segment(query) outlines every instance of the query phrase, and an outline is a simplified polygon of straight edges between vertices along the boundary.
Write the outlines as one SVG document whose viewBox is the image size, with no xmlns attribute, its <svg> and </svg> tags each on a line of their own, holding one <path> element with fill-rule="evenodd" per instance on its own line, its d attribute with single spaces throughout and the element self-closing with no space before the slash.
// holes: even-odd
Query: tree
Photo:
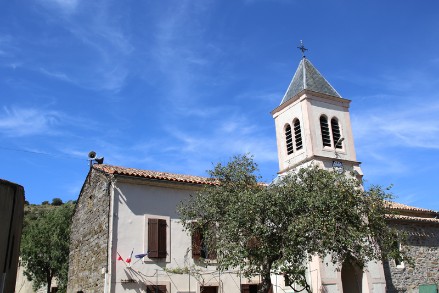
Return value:
<svg viewBox="0 0 439 293">
<path fill-rule="evenodd" d="M 219 270 L 239 269 L 245 277 L 260 275 L 262 284 L 258 292 L 267 293 L 272 285 L 270 277 L 272 273 L 283 274 L 287 280 L 311 292 L 305 276 L 307 262 L 315 255 L 322 257 L 330 255 L 333 263 L 340 265 L 347 260 L 362 267 L 369 261 L 401 256 L 394 244 L 399 238 L 396 232 L 386 224 L 386 202 L 392 197 L 379 186 L 374 186 L 367 190 L 363 189 L 360 181 L 353 177 L 321 169 L 315 166 L 303 168 L 282 177 L 274 184 L 266 185 L 258 183 L 257 166 L 251 157 L 245 155 L 236 157 L 226 165 L 218 164 L 209 173 L 216 184 L 207 186 L 178 207 L 184 227 L 192 233 L 201 228 L 206 246 L 217 250 Z"/>
<path fill-rule="evenodd" d="M 58 198 L 53 198 L 52 201 L 51 205 L 55 206 L 59 206 L 63 204 L 63 203 L 62 199 Z"/>
<path fill-rule="evenodd" d="M 24 227 L 21 245 L 21 261 L 24 267 L 24 273 L 30 281 L 33 281 L 34 290 L 46 284 L 47 286 L 47 292 L 50 292 L 51 285 L 53 278 L 57 278 L 58 284 L 59 292 L 65 292 L 67 281 L 70 231 L 71 218 L 73 213 L 73 205 L 66 204 L 55 208 L 45 210 L 41 216 L 30 222 Z"/>
</svg>

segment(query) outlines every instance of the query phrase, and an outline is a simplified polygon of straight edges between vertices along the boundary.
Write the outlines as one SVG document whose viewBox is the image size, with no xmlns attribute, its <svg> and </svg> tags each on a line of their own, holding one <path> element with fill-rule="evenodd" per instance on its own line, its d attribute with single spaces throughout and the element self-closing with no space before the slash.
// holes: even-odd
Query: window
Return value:
<svg viewBox="0 0 439 293">
<path fill-rule="evenodd" d="M 396 267 L 397 268 L 404 268 L 404 263 L 402 258 L 396 258 L 394 259 Z M 395 240 L 393 244 L 394 247 L 400 251 L 401 251 L 401 243 L 399 241 Z"/>
<path fill-rule="evenodd" d="M 300 123 L 299 119 L 296 118 L 293 122 L 294 128 L 295 139 L 296 147 L 296 151 L 302 149 L 303 146 L 302 141 L 301 132 Z"/>
<path fill-rule="evenodd" d="M 148 218 L 148 258 L 167 258 L 167 224 L 165 219 Z"/>
<path fill-rule="evenodd" d="M 260 288 L 260 284 L 241 284 L 241 293 L 257 293 L 259 288 Z M 271 287 L 269 291 L 269 293 L 271 293 L 273 292 L 272 287 Z"/>
<path fill-rule="evenodd" d="M 196 228 L 192 234 L 192 257 L 197 260 L 201 258 L 206 259 L 216 259 L 216 251 L 212 249 L 209 249 L 209 248 L 204 238 L 203 231 L 201 227 L 200 228 Z"/>
<path fill-rule="evenodd" d="M 322 138 L 324 148 L 326 146 L 332 147 L 331 146 L 331 140 L 329 128 L 328 124 L 328 120 L 326 116 L 322 115 L 320 118 L 320 123 Z"/>
<path fill-rule="evenodd" d="M 167 291 L 167 289 L 165 285 L 147 285 L 146 288 L 146 292 L 149 293 L 166 293 Z"/>
<path fill-rule="evenodd" d="M 291 127 L 288 123 L 285 127 L 285 136 L 286 142 L 287 154 L 289 155 L 293 153 L 293 145 L 292 136 Z"/>
<path fill-rule="evenodd" d="M 332 135 L 333 141 L 335 145 L 335 148 L 337 148 L 341 149 L 342 148 L 342 144 L 340 140 L 341 136 L 339 124 L 337 118 L 336 119 L 335 117 L 331 119 L 331 125 Z"/>
<path fill-rule="evenodd" d="M 200 289 L 200 293 L 218 293 L 218 286 L 201 286 Z"/>
</svg>

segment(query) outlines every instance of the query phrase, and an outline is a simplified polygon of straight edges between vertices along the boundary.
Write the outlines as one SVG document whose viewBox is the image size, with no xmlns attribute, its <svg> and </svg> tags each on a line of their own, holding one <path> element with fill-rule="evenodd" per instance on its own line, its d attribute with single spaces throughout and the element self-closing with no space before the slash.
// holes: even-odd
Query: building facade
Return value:
<svg viewBox="0 0 439 293">
<path fill-rule="evenodd" d="M 210 293 L 257 292 L 259 276 L 248 280 L 240 277 L 239 271 L 217 272 L 215 258 L 205 251 L 198 249 L 199 235 L 190 235 L 184 230 L 176 212 L 177 205 L 204 186 L 213 183 L 207 178 L 150 171 L 99 164 L 91 167 L 78 199 L 72 227 L 68 292 L 179 292 Z M 363 175 L 360 165 L 356 157 L 349 112 L 350 100 L 344 99 L 317 70 L 307 58 L 303 57 L 279 106 L 271 112 L 275 122 L 280 176 L 300 167 L 315 164 L 325 169 L 352 174 L 360 179 Z M 401 244 L 401 249 L 409 249 L 417 266 L 401 261 L 371 262 L 362 270 L 347 263 L 336 266 L 325 258 L 313 257 L 308 266 L 308 279 L 313 292 L 376 292 L 416 292 L 429 289 L 439 282 L 438 269 L 438 213 L 389 202 L 389 209 L 396 209 L 400 214 L 389 219 L 389 224 L 409 233 L 408 243 Z M 273 292 L 293 292 L 292 287 L 286 286 L 281 276 L 272 275 Z"/>
</svg>

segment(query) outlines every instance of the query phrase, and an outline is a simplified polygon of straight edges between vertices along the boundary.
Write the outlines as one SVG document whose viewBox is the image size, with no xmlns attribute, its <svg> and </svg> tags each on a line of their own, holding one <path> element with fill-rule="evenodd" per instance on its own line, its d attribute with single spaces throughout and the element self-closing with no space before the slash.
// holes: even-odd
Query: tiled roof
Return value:
<svg viewBox="0 0 439 293">
<path fill-rule="evenodd" d="M 149 179 L 169 181 L 194 184 L 210 185 L 214 185 L 217 183 L 210 178 L 197 176 L 177 174 L 171 173 L 136 169 L 110 165 L 104 164 L 96 164 L 92 166 L 95 169 L 100 170 L 108 174 L 117 175 L 121 175 L 137 177 Z"/>
<path fill-rule="evenodd" d="M 395 213 L 387 215 L 388 219 L 398 221 L 422 222 L 425 223 L 435 223 L 439 224 L 439 212 L 427 209 L 410 206 L 400 203 L 390 201 L 386 201 L 386 205 L 389 209 L 394 211 Z"/>
<path fill-rule="evenodd" d="M 439 223 L 439 219 L 438 218 L 420 217 L 412 216 L 400 215 L 396 214 L 398 215 L 392 214 L 394 215 L 387 215 L 388 220 L 389 219 L 401 221 L 419 222 L 430 223 Z"/>
<path fill-rule="evenodd" d="M 320 73 L 312 64 L 308 59 L 302 58 L 291 82 L 282 100 L 281 104 L 289 100 L 305 89 L 312 91 L 329 95 L 341 98 L 341 97 L 338 93 Z"/>
<path fill-rule="evenodd" d="M 387 201 L 387 204 L 390 209 L 404 211 L 423 212 L 437 214 L 439 215 L 439 212 L 432 210 L 425 209 L 416 207 L 410 206 L 400 203 L 389 201 Z"/>
</svg>

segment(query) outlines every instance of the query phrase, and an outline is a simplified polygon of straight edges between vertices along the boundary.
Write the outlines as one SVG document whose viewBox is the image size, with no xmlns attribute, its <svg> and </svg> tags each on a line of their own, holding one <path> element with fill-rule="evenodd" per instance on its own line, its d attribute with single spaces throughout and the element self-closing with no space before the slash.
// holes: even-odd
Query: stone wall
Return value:
<svg viewBox="0 0 439 293">
<path fill-rule="evenodd" d="M 414 265 L 411 265 L 406 262 L 397 267 L 394 260 L 389 261 L 384 263 L 384 270 L 386 278 L 387 288 L 387 292 L 391 293 L 396 292 L 419 292 L 419 285 L 428 284 L 439 284 L 439 224 L 414 222 L 410 223 L 392 223 L 398 230 L 405 231 L 408 235 L 407 243 L 402 244 L 402 250 L 408 251 L 408 255 L 412 258 Z"/>
<path fill-rule="evenodd" d="M 68 284 L 67 292 L 74 293 L 80 291 L 87 292 L 104 292 L 104 275 L 101 270 L 107 268 L 107 251 L 109 218 L 108 220 L 110 199 L 109 188 L 109 179 L 99 171 L 91 169 L 84 184 L 78 199 L 73 219 L 71 231 L 69 263 Z"/>
</svg>

